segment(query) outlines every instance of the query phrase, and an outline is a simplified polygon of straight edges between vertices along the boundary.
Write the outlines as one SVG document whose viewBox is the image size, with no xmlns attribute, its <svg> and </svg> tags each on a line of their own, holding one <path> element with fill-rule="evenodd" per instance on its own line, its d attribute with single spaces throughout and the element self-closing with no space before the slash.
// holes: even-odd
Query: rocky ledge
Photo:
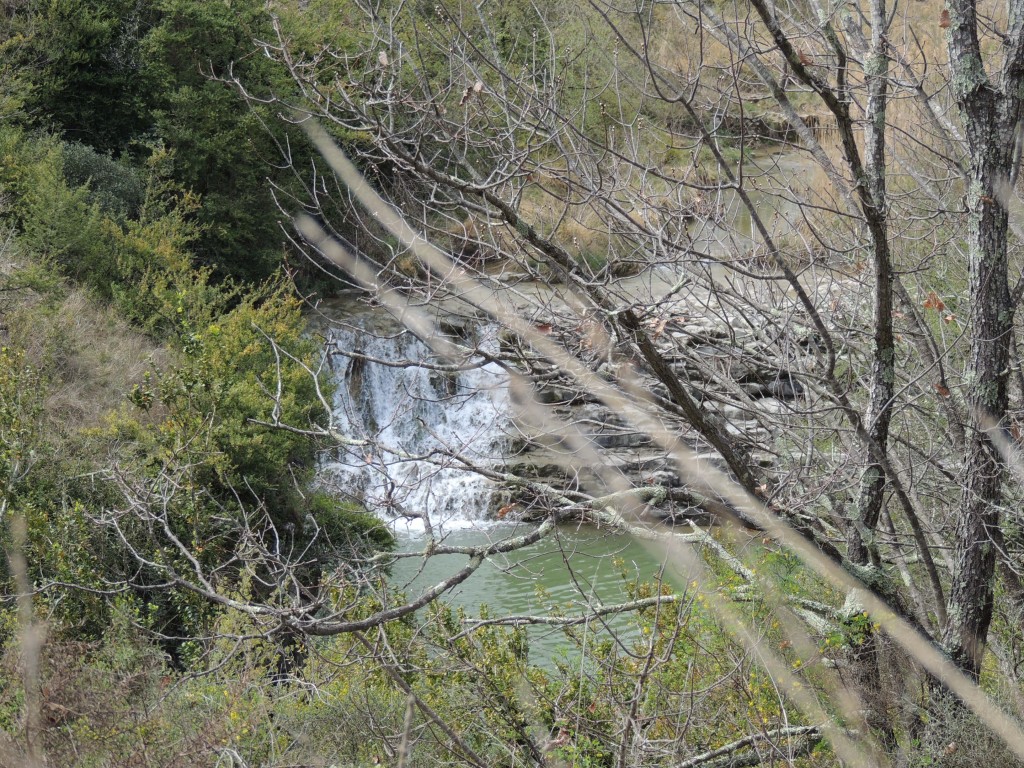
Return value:
<svg viewBox="0 0 1024 768">
<path fill-rule="evenodd" d="M 705 490 L 691 472 L 685 477 L 655 437 L 629 423 L 600 400 L 577 385 L 517 337 L 503 338 L 503 354 L 515 360 L 533 384 L 517 393 L 516 435 L 507 468 L 517 476 L 541 481 L 566 491 L 602 495 L 628 488 L 658 486 L 666 490 L 646 502 L 642 513 L 663 520 L 715 520 L 728 506 Z M 708 417 L 733 438 L 769 483 L 793 433 L 796 406 L 805 399 L 820 354 L 812 334 L 788 324 L 784 332 L 773 332 L 771 327 L 755 328 L 739 320 L 682 313 L 650 318 L 651 334 L 663 359 Z M 627 340 L 594 339 L 593 327 L 566 313 L 544 317 L 537 326 L 604 380 L 626 386 L 654 404 L 666 435 L 682 438 L 698 458 L 725 472 L 727 468 L 719 455 L 677 412 L 666 386 L 645 367 Z M 543 507 L 525 503 L 520 510 L 526 517 L 543 514 Z"/>
</svg>

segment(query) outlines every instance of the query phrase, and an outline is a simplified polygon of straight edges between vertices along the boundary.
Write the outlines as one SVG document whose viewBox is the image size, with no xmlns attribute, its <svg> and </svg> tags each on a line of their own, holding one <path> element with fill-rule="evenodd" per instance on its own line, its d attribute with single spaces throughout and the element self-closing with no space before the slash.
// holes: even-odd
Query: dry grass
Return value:
<svg viewBox="0 0 1024 768">
<path fill-rule="evenodd" d="M 123 406 L 132 387 L 142 381 L 145 373 L 166 367 L 171 359 L 168 352 L 146 336 L 130 327 L 112 308 L 99 306 L 83 289 L 73 288 L 61 297 L 45 297 L 32 293 L 23 294 L 17 303 L 0 311 L 12 343 L 24 349 L 29 362 L 46 373 L 51 385 L 44 403 L 44 419 L 48 428 L 63 436 L 79 430 L 102 426 L 109 413 Z"/>
</svg>

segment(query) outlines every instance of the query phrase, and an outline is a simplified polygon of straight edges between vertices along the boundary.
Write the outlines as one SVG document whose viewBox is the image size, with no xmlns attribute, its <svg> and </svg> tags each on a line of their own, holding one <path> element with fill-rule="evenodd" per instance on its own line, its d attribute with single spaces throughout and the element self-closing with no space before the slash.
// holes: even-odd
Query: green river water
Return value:
<svg viewBox="0 0 1024 768">
<path fill-rule="evenodd" d="M 653 581 L 662 573 L 667 554 L 655 543 L 638 541 L 630 537 L 590 527 L 562 526 L 550 537 L 529 548 L 490 559 L 472 576 L 442 599 L 456 608 L 463 608 L 469 618 L 479 616 L 480 607 L 486 606 L 491 616 L 550 615 L 554 609 L 567 616 L 584 615 L 587 606 L 609 605 L 629 600 L 627 585 L 638 580 Z M 446 578 L 466 563 L 466 556 L 447 555 L 399 559 L 393 569 L 392 583 L 412 596 Z M 544 665 L 564 654 L 570 660 L 578 655 L 560 627 L 534 625 L 528 628 L 531 661 Z M 527 532 L 525 525 L 508 524 L 476 529 L 460 529 L 447 534 L 445 545 L 474 546 Z M 587 631 L 593 635 L 612 630 L 630 632 L 628 618 L 618 616 L 589 623 Z M 400 552 L 422 551 L 423 538 L 408 537 L 400 541 Z"/>
</svg>

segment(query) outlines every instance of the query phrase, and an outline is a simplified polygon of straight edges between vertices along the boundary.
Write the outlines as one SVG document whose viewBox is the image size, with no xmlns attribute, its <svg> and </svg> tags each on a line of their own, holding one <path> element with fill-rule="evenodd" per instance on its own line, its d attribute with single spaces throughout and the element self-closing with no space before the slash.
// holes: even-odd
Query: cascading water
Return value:
<svg viewBox="0 0 1024 768">
<path fill-rule="evenodd" d="M 467 370 L 447 373 L 405 362 L 437 363 L 429 348 L 379 310 L 353 316 L 345 305 L 345 328 L 326 332 L 337 386 L 334 405 L 334 427 L 353 441 L 367 441 L 367 446 L 343 446 L 321 467 L 321 481 L 340 495 L 354 498 L 395 525 L 400 552 L 423 554 L 424 519 L 401 516 L 428 513 L 432 533 L 454 546 L 475 547 L 521 533 L 532 523 L 488 521 L 495 486 L 476 474 L 458 469 L 456 461 L 435 455 L 432 461 L 406 459 L 434 451 L 459 452 L 482 466 L 497 466 L 508 456 L 513 412 L 508 375 L 497 365 L 472 366 L 474 360 L 466 361 Z M 659 574 L 663 567 L 644 546 L 612 531 L 566 526 L 531 548 L 491 557 L 474 575 L 442 598 L 474 615 L 484 603 L 494 615 L 539 613 L 552 601 L 562 605 L 579 598 L 582 584 L 588 602 L 616 603 L 627 599 L 617 561 L 634 563 L 638 575 Z M 402 557 L 391 566 L 390 580 L 402 593 L 419 594 L 466 565 L 463 555 Z M 560 628 L 530 628 L 531 660 L 551 668 L 566 642 Z M 493 351 L 498 347 L 496 327 L 480 323 L 472 329 L 463 345 Z M 609 618 L 601 626 L 620 626 Z"/>
<path fill-rule="evenodd" d="M 427 528 L 449 530 L 485 524 L 495 486 L 453 457 L 460 456 L 480 466 L 493 467 L 504 456 L 511 417 L 507 375 L 499 366 L 471 360 L 462 363 L 460 371 L 438 370 L 444 366 L 424 343 L 389 319 L 373 311 L 348 319 L 348 327 L 332 331 L 329 339 L 334 375 L 338 383 L 334 405 L 334 425 L 344 436 L 367 444 L 339 447 L 334 458 L 324 463 L 320 477 L 338 493 L 355 499 L 394 524 L 397 532 L 421 533 Z M 472 338 L 463 343 L 487 350 L 497 346 L 496 327 L 482 324 L 466 331 Z"/>
</svg>

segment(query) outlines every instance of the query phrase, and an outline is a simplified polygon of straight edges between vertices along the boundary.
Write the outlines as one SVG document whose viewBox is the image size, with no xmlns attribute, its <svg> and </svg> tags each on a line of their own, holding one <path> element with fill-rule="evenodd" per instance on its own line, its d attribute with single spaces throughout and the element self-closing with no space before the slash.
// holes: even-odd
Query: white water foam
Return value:
<svg viewBox="0 0 1024 768">
<path fill-rule="evenodd" d="M 331 334 L 332 366 L 338 384 L 334 406 L 335 428 L 351 439 L 368 441 L 367 447 L 342 446 L 321 468 L 322 481 L 338 493 L 358 501 L 393 525 L 397 534 L 423 535 L 428 524 L 434 532 L 487 526 L 494 488 L 493 483 L 466 469 L 453 456 L 458 454 L 481 466 L 493 467 L 505 456 L 511 414 L 507 374 L 496 364 L 477 365 L 479 358 L 466 361 L 472 367 L 462 372 L 444 372 L 402 362 L 441 364 L 426 345 L 409 332 L 382 320 L 376 312 L 350 319 L 350 327 Z M 496 349 L 497 328 L 483 325 L 473 331 L 473 343 L 482 349 Z M 394 365 L 388 365 L 346 356 L 348 350 Z"/>
</svg>

